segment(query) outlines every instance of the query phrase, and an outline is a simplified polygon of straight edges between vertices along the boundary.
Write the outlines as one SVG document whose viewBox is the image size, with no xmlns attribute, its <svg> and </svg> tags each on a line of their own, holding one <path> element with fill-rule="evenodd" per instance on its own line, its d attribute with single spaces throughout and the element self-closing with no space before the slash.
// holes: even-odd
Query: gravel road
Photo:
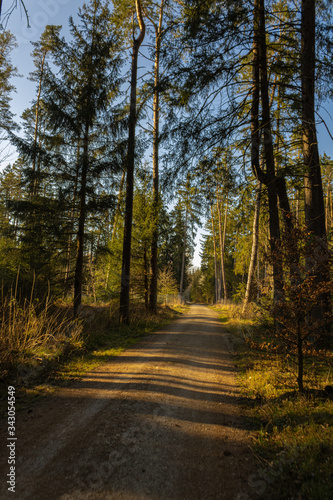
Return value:
<svg viewBox="0 0 333 500">
<path fill-rule="evenodd" d="M 257 465 L 250 449 L 251 436 L 240 414 L 240 399 L 227 331 L 222 327 L 215 312 L 202 305 L 191 305 L 188 313 L 161 331 L 148 336 L 134 348 L 126 351 L 112 361 L 88 374 L 81 380 L 48 396 L 30 410 L 22 410 L 17 414 L 16 471 L 15 495 L 7 490 L 8 453 L 1 453 L 0 466 L 1 476 L 0 499 L 77 500 L 113 499 L 136 500 L 245 500 L 255 497 Z M 1 432 L 3 444 L 7 438 Z"/>
</svg>

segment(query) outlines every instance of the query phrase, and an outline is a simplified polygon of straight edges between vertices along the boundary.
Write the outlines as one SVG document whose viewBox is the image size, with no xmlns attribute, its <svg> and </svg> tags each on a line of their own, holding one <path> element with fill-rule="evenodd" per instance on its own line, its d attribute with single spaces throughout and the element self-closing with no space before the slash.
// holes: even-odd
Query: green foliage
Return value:
<svg viewBox="0 0 333 500">
<path fill-rule="evenodd" d="M 165 267 L 167 268 L 160 269 L 158 275 L 158 293 L 165 295 L 174 294 L 178 293 L 178 284 L 175 278 L 175 277 L 174 273 L 171 267 Z"/>
<path fill-rule="evenodd" d="M 13 114 L 10 109 L 11 93 L 15 88 L 11 80 L 12 77 L 17 76 L 17 69 L 12 64 L 10 57 L 10 53 L 16 46 L 15 37 L 8 31 L 4 31 L 0 29 L 0 44 L 1 48 L 0 59 L 0 86 L 1 90 L 0 97 L 1 130 L 1 131 L 13 128 L 14 124 L 13 119 Z"/>
<path fill-rule="evenodd" d="M 102 236 L 113 217 L 114 205 L 114 188 L 124 157 L 124 145 L 121 140 L 122 128 L 119 119 L 121 103 L 112 109 L 112 101 L 119 97 L 121 80 L 119 74 L 122 61 L 118 36 L 110 26 L 110 13 L 106 3 L 95 0 L 83 6 L 79 13 L 79 25 L 70 20 L 71 41 L 66 41 L 60 34 L 60 27 L 47 26 L 33 52 L 36 69 L 31 78 L 38 83 L 37 100 L 33 107 L 24 113 L 26 140 L 12 135 L 12 140 L 20 151 L 20 191 L 10 193 L 8 228 L 16 237 L 15 245 L 20 256 L 21 277 L 29 283 L 35 276 L 37 285 L 50 282 L 54 293 L 70 292 L 77 263 L 77 240 L 92 250 L 85 249 L 82 266 L 86 269 L 83 284 L 87 289 L 91 288 L 92 255 L 97 253 L 97 248 L 107 244 L 107 237 Z"/>
</svg>

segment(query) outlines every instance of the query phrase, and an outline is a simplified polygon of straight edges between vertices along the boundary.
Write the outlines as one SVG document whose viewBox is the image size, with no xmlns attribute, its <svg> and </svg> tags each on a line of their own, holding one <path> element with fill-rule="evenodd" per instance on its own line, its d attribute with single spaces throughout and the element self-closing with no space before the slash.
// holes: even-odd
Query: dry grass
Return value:
<svg viewBox="0 0 333 500">
<path fill-rule="evenodd" d="M 92 367 L 94 363 L 106 361 L 133 343 L 137 342 L 139 338 L 174 319 L 187 308 L 182 307 L 174 308 L 159 306 L 156 315 L 147 313 L 143 303 L 131 303 L 131 319 L 129 325 L 119 324 L 119 301 L 95 304 L 81 304 L 78 319 L 73 319 L 72 307 L 63 302 L 52 303 L 48 298 L 43 304 L 31 299 L 20 303 L 16 298 L 17 293 L 13 293 L 0 300 L 0 312 L 2 320 L 0 328 L 0 382 L 10 381 L 26 388 L 48 380 L 63 378 L 62 371 L 66 372 L 65 378 L 72 378 L 67 373 L 70 366 L 75 365 L 75 377 Z"/>
<path fill-rule="evenodd" d="M 242 344 L 244 339 L 249 337 L 251 334 L 253 326 L 256 322 L 258 312 L 256 306 L 250 303 L 244 314 L 242 311 L 242 304 L 224 303 L 216 303 L 212 308 L 218 313 L 221 321 L 233 335 L 233 341 L 237 344 Z"/>
<path fill-rule="evenodd" d="M 249 421 L 253 427 L 253 450 L 263 465 L 257 471 L 258 498 L 277 500 L 283 499 L 326 500 L 332 497 L 333 479 L 332 471 L 333 461 L 333 402 L 324 387 L 333 384 L 332 367 L 328 366 L 325 359 L 315 358 L 306 360 L 307 368 L 304 382 L 308 393 L 303 395 L 298 393 L 295 374 L 295 367 L 288 357 L 275 352 L 264 352 L 252 349 L 250 344 L 243 341 L 247 338 L 255 338 L 262 333 L 257 311 L 253 310 L 251 319 L 248 309 L 246 318 L 241 312 L 242 307 L 237 305 L 220 305 L 214 308 L 220 315 L 221 320 L 231 333 L 236 353 L 235 361 L 237 365 L 241 390 L 248 404 L 243 408 Z"/>
<path fill-rule="evenodd" d="M 61 309 L 54 308 L 49 298 L 42 304 L 32 299 L 19 302 L 17 298 L 17 293 L 11 293 L 6 296 L 2 296 L 0 304 L 0 316 L 1 320 L 0 331 L 0 378 L 5 379 L 11 371 L 28 361 L 47 356 L 58 355 L 73 345 L 79 343 L 82 331 L 82 324 L 64 315 Z"/>
</svg>

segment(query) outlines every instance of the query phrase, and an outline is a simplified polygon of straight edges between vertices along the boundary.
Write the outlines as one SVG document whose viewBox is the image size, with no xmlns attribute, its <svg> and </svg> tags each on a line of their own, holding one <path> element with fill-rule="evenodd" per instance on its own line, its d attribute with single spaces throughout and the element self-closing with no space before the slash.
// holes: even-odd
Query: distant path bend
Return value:
<svg viewBox="0 0 333 500">
<path fill-rule="evenodd" d="M 227 334 L 214 311 L 203 305 L 191 305 L 188 313 L 159 332 L 148 336 L 134 348 L 126 351 L 112 361 L 98 368 L 70 387 L 59 390 L 29 411 L 18 412 L 17 478 L 16 498 L 34 500 L 96 500 L 122 499 L 127 500 L 244 500 L 254 497 L 255 462 L 249 447 L 251 435 L 244 425 L 239 406 L 240 397 L 235 378 L 235 368 L 228 349 Z M 1 461 L 1 476 L 0 495 L 2 499 L 13 498 L 13 494 L 7 492 L 4 477 L 8 465 Z"/>
</svg>

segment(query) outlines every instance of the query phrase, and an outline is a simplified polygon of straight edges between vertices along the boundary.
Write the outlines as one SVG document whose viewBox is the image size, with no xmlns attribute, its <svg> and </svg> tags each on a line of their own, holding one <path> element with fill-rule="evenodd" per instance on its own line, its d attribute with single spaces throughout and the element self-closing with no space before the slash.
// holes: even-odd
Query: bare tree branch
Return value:
<svg viewBox="0 0 333 500">
<path fill-rule="evenodd" d="M 1 28 L 4 24 L 6 26 L 13 11 L 18 7 L 18 0 L 12 0 L 12 2 L 9 8 L 3 13 L 3 0 L 0 0 L 0 26 Z M 28 11 L 23 0 L 19 0 L 19 4 L 22 6 L 26 19 L 27 23 L 27 27 L 30 27 Z"/>
</svg>

